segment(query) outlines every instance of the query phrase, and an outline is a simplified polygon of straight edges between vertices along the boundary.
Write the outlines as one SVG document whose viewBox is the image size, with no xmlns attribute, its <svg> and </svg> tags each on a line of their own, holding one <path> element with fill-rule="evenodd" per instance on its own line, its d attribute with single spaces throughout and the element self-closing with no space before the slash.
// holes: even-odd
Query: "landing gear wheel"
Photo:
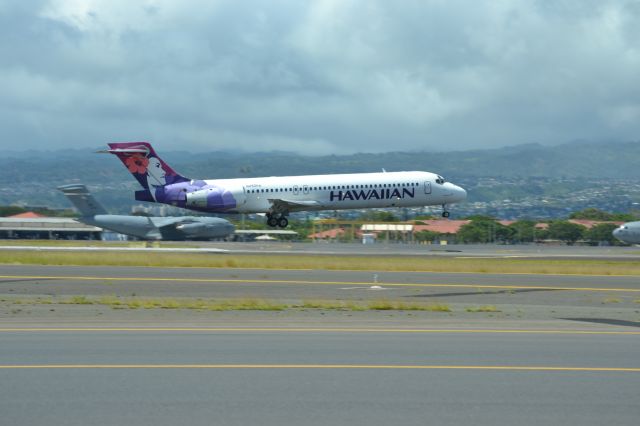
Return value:
<svg viewBox="0 0 640 426">
<path fill-rule="evenodd" d="M 443 219 L 444 218 L 448 218 L 450 216 L 450 212 L 446 211 L 445 210 L 442 214 Z"/>
<path fill-rule="evenodd" d="M 285 217 L 280 217 L 277 221 L 277 226 L 281 228 L 286 228 L 288 225 L 288 219 Z"/>
<path fill-rule="evenodd" d="M 271 227 L 277 227 L 279 222 L 278 219 L 272 216 L 268 216 L 267 223 L 267 225 Z"/>
</svg>

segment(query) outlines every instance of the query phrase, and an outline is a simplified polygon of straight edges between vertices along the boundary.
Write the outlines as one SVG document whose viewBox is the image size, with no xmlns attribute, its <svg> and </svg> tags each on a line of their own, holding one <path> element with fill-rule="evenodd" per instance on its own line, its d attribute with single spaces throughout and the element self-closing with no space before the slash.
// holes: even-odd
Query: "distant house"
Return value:
<svg viewBox="0 0 640 426">
<path fill-rule="evenodd" d="M 453 235 L 457 234 L 461 227 L 471 222 L 470 220 L 455 220 L 440 219 L 436 220 L 427 220 L 419 221 L 423 223 L 414 225 L 414 233 L 423 231 L 427 231 L 434 232 L 447 235 Z"/>
<path fill-rule="evenodd" d="M 344 228 L 340 227 L 323 231 L 308 235 L 307 239 L 308 238 L 313 239 L 336 239 L 342 237 L 346 232 Z"/>
<path fill-rule="evenodd" d="M 43 218 L 46 216 L 31 211 L 27 211 L 29 212 L 26 212 L 10 216 L 6 216 L 9 218 L 24 219 L 28 219 Z"/>
<path fill-rule="evenodd" d="M 421 224 L 405 223 L 366 223 L 361 225 L 359 229 L 354 229 L 353 234 L 354 238 L 361 238 L 364 233 L 380 241 L 389 240 L 389 236 L 395 240 L 412 241 L 414 234 L 423 231 L 428 231 L 437 233 L 447 237 L 454 236 L 462 226 L 470 222 L 469 220 L 456 220 L 441 219 L 437 220 L 429 220 L 421 221 Z M 350 228 L 346 228 L 342 226 L 332 228 L 308 235 L 308 238 L 316 240 L 324 240 L 339 239 L 352 232 Z"/>
</svg>

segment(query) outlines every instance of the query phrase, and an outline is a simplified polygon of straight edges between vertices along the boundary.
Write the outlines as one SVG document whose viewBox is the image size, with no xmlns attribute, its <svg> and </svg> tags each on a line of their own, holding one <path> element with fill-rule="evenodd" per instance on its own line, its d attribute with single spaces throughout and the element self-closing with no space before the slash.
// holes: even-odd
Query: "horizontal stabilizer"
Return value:
<svg viewBox="0 0 640 426">
<path fill-rule="evenodd" d="M 121 154 L 134 153 L 142 153 L 146 155 L 150 153 L 150 149 L 147 147 L 140 145 L 142 146 L 136 147 L 120 148 L 116 148 L 105 150 L 100 150 L 96 152 L 98 153 Z"/>
</svg>

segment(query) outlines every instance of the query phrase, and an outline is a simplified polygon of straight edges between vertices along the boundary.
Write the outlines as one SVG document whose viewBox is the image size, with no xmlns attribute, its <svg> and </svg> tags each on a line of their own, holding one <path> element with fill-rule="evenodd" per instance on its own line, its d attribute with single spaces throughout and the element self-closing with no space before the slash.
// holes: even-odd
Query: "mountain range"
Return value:
<svg viewBox="0 0 640 426">
<path fill-rule="evenodd" d="M 494 181 L 522 179 L 549 182 L 566 180 L 592 182 L 602 179 L 639 181 L 640 142 L 586 143 L 582 141 L 553 146 L 530 144 L 494 149 L 442 152 L 392 152 L 377 154 L 366 153 L 349 155 L 304 156 L 285 152 L 261 152 L 246 154 L 227 152 L 191 153 L 183 151 L 159 151 L 160 156 L 182 175 L 199 178 L 229 178 L 286 175 L 361 172 L 413 170 L 425 170 L 439 173 L 449 180 L 468 184 L 488 178 Z M 95 153 L 101 146 L 93 150 L 88 149 L 12 152 L 5 153 L 0 160 L 0 204 L 46 205 L 52 207 L 68 207 L 68 202 L 54 189 L 59 185 L 74 183 L 86 183 L 113 211 L 126 211 L 133 204 L 131 191 L 137 188 L 137 184 L 116 158 Z M 482 201 L 482 197 L 475 197 L 470 193 L 470 200 Z M 527 188 L 518 188 L 519 193 L 527 194 Z"/>
</svg>

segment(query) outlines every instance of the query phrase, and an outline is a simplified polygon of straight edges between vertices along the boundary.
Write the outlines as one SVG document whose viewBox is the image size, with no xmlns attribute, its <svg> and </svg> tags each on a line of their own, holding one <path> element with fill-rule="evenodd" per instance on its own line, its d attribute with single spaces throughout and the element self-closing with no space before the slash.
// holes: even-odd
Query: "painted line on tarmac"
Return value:
<svg viewBox="0 0 640 426">
<path fill-rule="evenodd" d="M 228 279 L 183 278 L 139 277 L 107 277 L 85 276 L 31 276 L 9 275 L 0 275 L 0 279 L 18 279 L 51 280 L 96 281 L 170 282 L 201 283 L 254 284 L 283 284 L 306 285 L 353 285 L 372 286 L 371 282 L 293 280 Z M 432 283 L 393 283 L 383 282 L 383 286 L 434 288 L 460 288 L 491 289 L 522 290 L 526 289 L 545 290 L 582 291 L 595 292 L 640 292 L 640 288 L 631 289 L 627 288 L 569 287 L 537 286 L 498 285 Z"/>
<path fill-rule="evenodd" d="M 51 328 L 37 327 L 23 328 L 16 327 L 12 328 L 0 328 L 0 333 L 41 332 L 169 332 L 273 332 L 298 333 L 387 333 L 410 334 L 537 334 L 560 335 L 640 335 L 640 331 L 610 331 L 588 330 L 564 330 L 542 329 L 535 330 L 513 329 L 401 329 L 379 328 L 333 328 L 311 327 L 297 328 L 275 327 L 174 327 L 170 328 L 118 327 L 69 327 Z"/>
<path fill-rule="evenodd" d="M 640 368 L 614 367 L 590 367 L 536 366 L 514 366 L 458 365 L 364 365 L 342 364 L 210 364 L 43 364 L 39 365 L 0 365 L 0 370 L 50 369 L 177 369 L 292 369 L 355 370 L 465 370 L 492 371 L 511 371 L 566 372 L 625 372 L 640 373 Z"/>
</svg>

